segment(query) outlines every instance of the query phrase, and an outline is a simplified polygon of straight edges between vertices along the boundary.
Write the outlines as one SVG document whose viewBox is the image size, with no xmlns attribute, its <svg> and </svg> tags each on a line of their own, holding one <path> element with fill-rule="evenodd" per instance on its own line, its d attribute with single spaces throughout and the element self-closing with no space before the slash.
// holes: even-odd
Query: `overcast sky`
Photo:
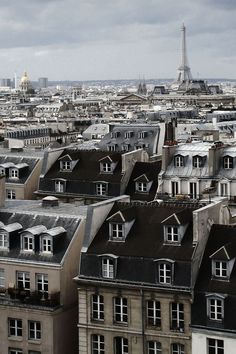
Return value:
<svg viewBox="0 0 236 354">
<path fill-rule="evenodd" d="M 180 29 L 183 22 L 186 24 L 188 61 L 194 78 L 236 78 L 236 0 L 78 0 L 0 0 L 0 77 L 13 77 L 15 71 L 19 77 L 26 69 L 31 79 L 35 80 L 39 77 L 46 76 L 51 80 L 133 79 L 144 78 L 177 78 L 177 69 L 181 61 L 181 33 Z"/>
</svg>

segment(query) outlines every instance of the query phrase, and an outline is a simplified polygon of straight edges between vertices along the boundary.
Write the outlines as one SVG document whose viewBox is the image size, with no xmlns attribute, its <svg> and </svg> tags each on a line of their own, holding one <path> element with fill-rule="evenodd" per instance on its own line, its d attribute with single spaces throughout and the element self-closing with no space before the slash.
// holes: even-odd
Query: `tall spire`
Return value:
<svg viewBox="0 0 236 354">
<path fill-rule="evenodd" d="M 179 73 L 177 81 L 179 83 L 185 82 L 188 83 L 191 79 L 192 81 L 192 77 L 191 73 L 190 68 L 188 65 L 187 55 L 186 44 L 186 28 L 184 24 L 184 22 L 181 29 L 182 33 L 182 43 L 181 60 L 181 64 L 179 68 L 178 69 Z"/>
</svg>

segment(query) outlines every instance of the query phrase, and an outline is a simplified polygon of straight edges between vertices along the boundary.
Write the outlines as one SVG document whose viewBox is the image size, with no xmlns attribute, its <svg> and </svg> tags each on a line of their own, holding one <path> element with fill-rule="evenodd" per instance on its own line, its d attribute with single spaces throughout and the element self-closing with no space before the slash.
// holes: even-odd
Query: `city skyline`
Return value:
<svg viewBox="0 0 236 354">
<path fill-rule="evenodd" d="M 0 39 L 0 58 L 1 64 L 0 77 L 13 77 L 15 71 L 20 77 L 26 69 L 31 79 L 36 81 L 38 77 L 45 76 L 52 80 L 92 80 L 153 78 L 176 78 L 181 58 L 181 26 L 184 21 L 186 28 L 188 58 L 192 73 L 194 78 L 234 78 L 234 69 L 236 62 L 236 45 L 234 39 L 236 30 L 234 20 L 236 9 L 236 2 L 229 0 L 223 2 L 219 0 L 201 0 L 197 2 L 184 0 L 177 4 L 173 1 L 149 0 L 144 3 L 139 0 L 120 0 L 114 3 L 108 1 L 82 0 L 24 0 L 20 2 L 2 0 L 0 6 L 1 21 L 0 28 L 2 35 Z"/>
</svg>

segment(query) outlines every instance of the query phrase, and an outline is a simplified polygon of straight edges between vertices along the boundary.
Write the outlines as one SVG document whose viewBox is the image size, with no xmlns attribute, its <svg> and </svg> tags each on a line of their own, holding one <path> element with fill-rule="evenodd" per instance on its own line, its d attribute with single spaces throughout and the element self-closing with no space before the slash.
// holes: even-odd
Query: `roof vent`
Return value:
<svg viewBox="0 0 236 354">
<path fill-rule="evenodd" d="M 46 207 L 44 208 L 51 207 L 55 207 L 59 206 L 59 202 L 58 198 L 57 198 L 53 196 L 48 196 L 42 199 L 42 207 Z"/>
</svg>

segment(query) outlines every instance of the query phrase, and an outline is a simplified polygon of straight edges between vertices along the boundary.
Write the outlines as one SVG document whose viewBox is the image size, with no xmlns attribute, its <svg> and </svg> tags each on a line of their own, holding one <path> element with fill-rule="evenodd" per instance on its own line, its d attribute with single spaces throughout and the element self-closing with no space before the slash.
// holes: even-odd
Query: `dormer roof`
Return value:
<svg viewBox="0 0 236 354">
<path fill-rule="evenodd" d="M 32 227 L 31 227 L 24 230 L 21 232 L 23 233 L 27 232 L 32 234 L 34 235 L 38 235 L 48 230 L 47 229 L 44 225 L 37 225 Z"/>
<path fill-rule="evenodd" d="M 147 176 L 145 175 L 147 174 L 143 174 L 133 180 L 136 182 L 149 182 L 149 180 Z"/>
<path fill-rule="evenodd" d="M 127 210 L 118 211 L 106 219 L 107 221 L 120 223 L 123 222 L 128 222 L 134 219 L 134 214 L 132 209 L 125 209 Z"/>
<path fill-rule="evenodd" d="M 234 244 L 231 242 L 221 247 L 211 255 L 210 256 L 211 259 L 216 260 L 223 260 L 228 261 L 235 257 L 236 256 L 235 251 L 235 244 Z"/>
<path fill-rule="evenodd" d="M 72 161 L 72 159 L 70 155 L 69 154 L 65 154 L 67 155 L 64 155 L 57 160 L 64 161 Z"/>
<path fill-rule="evenodd" d="M 104 157 L 99 160 L 99 162 L 106 163 L 107 162 L 108 163 L 112 163 L 113 161 L 110 156 L 108 156 L 108 155 Z"/>
</svg>

